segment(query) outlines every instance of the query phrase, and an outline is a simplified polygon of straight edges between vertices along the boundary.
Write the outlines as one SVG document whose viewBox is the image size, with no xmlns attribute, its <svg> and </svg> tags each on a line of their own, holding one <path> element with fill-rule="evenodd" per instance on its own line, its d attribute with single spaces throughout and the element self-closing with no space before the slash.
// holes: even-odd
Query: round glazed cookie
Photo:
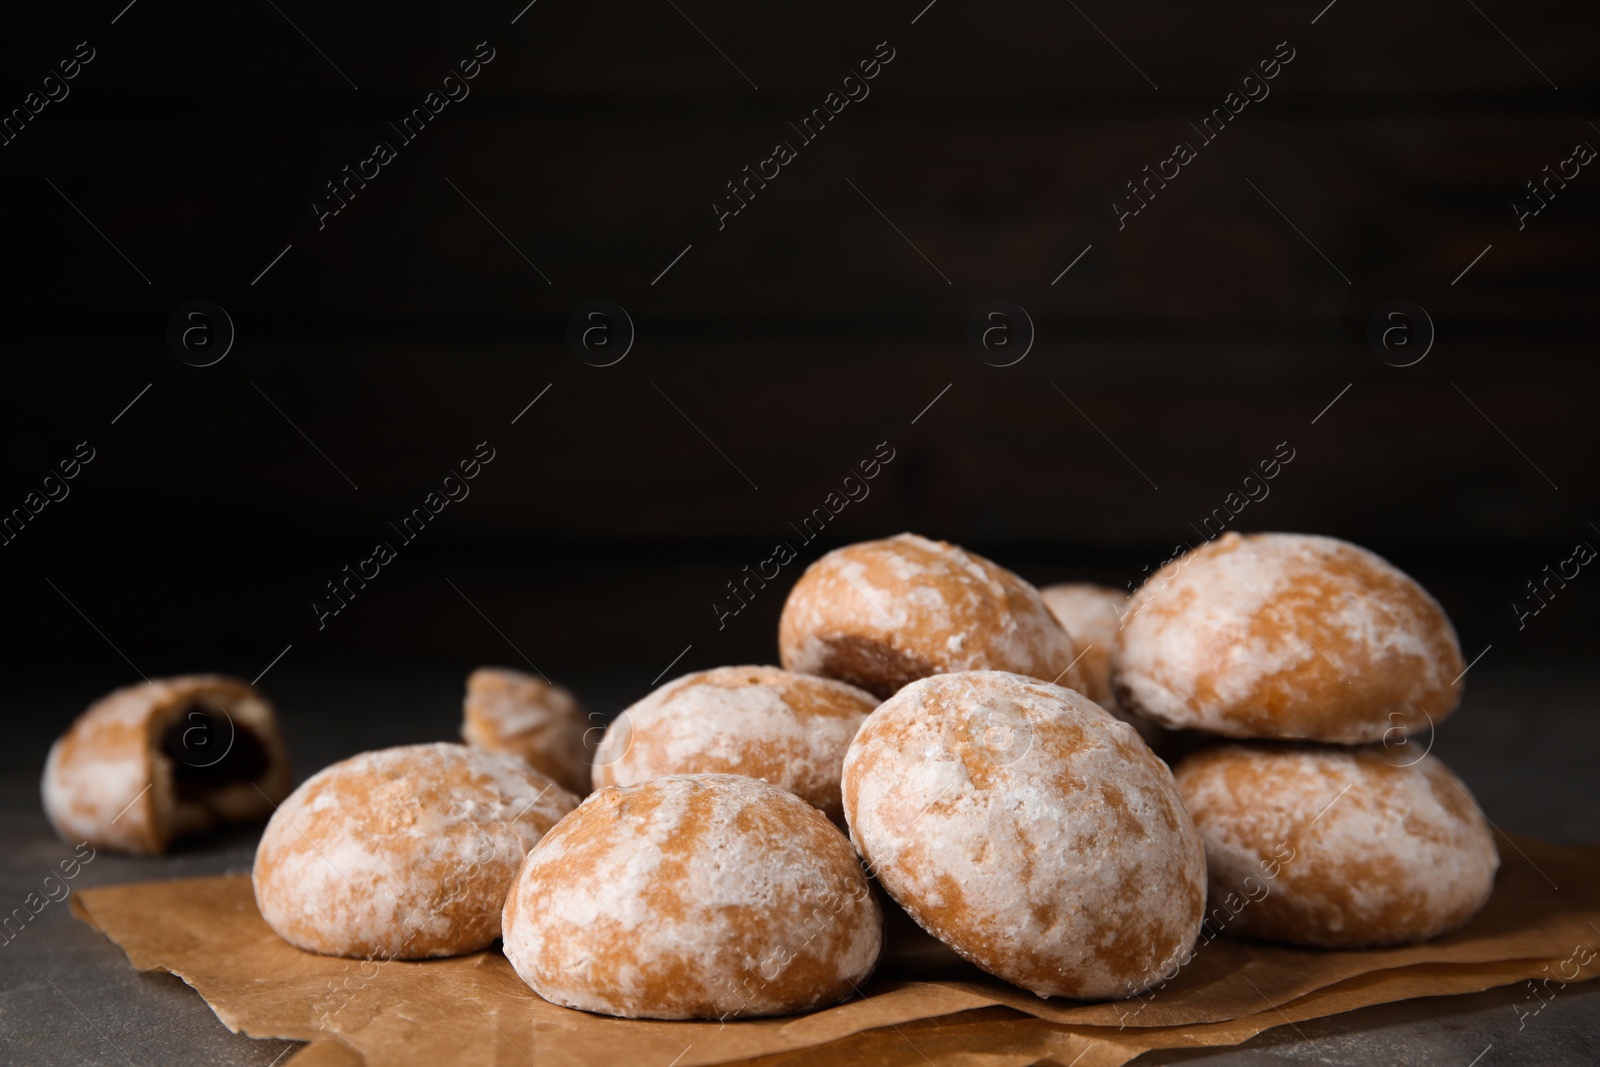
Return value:
<svg viewBox="0 0 1600 1067">
<path fill-rule="evenodd" d="M 861 729 L 846 756 L 842 791 L 852 839 L 889 893 L 920 925 L 982 969 L 1044 997 L 1117 998 L 1141 992 L 1174 967 L 1194 942 L 1204 913 L 1206 871 L 1202 845 L 1167 768 L 1130 727 L 1074 691 L 1001 671 L 939 675 L 910 684 L 876 710 Z"/>
<path fill-rule="evenodd" d="M 845 752 L 860 725 L 879 702 L 869 694 L 844 683 L 763 666 L 719 668 L 690 674 L 664 685 L 627 709 L 608 729 L 597 752 L 593 772 L 593 786 L 628 785 L 670 774 L 733 773 L 761 779 L 794 793 L 839 823 L 843 822 L 839 780 Z"/>
<path fill-rule="evenodd" d="M 287 942 L 317 953 L 358 958 L 412 959 L 462 954 L 485 947 L 500 935 L 500 911 L 507 891 L 528 850 L 577 802 L 577 798 L 515 757 L 446 742 L 398 747 L 360 754 L 322 770 L 297 788 L 273 815 L 258 847 L 253 872 L 254 895 L 264 920 Z"/>
<path fill-rule="evenodd" d="M 484 667 L 473 671 L 468 679 L 461 733 L 463 740 L 478 749 L 514 754 L 570 791 L 582 796 L 589 791 L 589 745 L 585 740 L 593 724 L 588 722 L 583 708 L 569 691 L 539 678 L 509 669 Z"/>
<path fill-rule="evenodd" d="M 1278 533 L 1241 535 L 1229 533 L 1164 566 L 1142 586 L 1113 657 L 1113 683 L 1122 706 L 1169 726 L 1230 736 L 1358 744 L 1420 731 L 1445 719 L 1459 703 L 1463 663 L 1455 632 L 1441 607 L 1417 583 L 1371 551 L 1327 537 Z"/>
<path fill-rule="evenodd" d="M 1078 669 L 1084 684 L 1083 692 L 1115 717 L 1132 725 L 1159 756 L 1170 762 L 1191 741 L 1156 722 L 1128 711 L 1118 703 L 1110 677 L 1112 653 L 1120 636 L 1124 613 L 1132 606 L 1130 599 L 1119 591 L 1100 585 L 1068 583 L 1043 588 L 1039 591 L 1047 606 L 1072 637 L 1080 650 Z"/>
<path fill-rule="evenodd" d="M 237 679 L 214 675 L 194 675 L 150 681 L 111 692 L 86 710 L 50 749 L 41 785 L 44 809 L 57 833 L 65 839 L 134 854 L 161 854 L 178 838 L 200 833 L 224 823 L 264 820 L 289 791 L 291 774 L 275 711 L 259 690 Z"/>
<path fill-rule="evenodd" d="M 1051 612 L 1074 639 L 1081 655 L 1078 667 L 1084 686 L 1083 693 L 1108 710 L 1115 710 L 1115 698 L 1110 679 L 1111 652 L 1119 636 L 1123 612 L 1128 608 L 1128 598 L 1120 592 L 1105 586 L 1083 583 L 1067 583 L 1041 588 L 1040 595 Z"/>
<path fill-rule="evenodd" d="M 1206 845 L 1211 897 L 1207 929 L 1310 947 L 1351 948 L 1405 944 L 1438 936 L 1464 925 L 1489 900 L 1499 860 L 1491 830 L 1460 780 L 1431 755 L 1403 766 L 1395 748 L 1336 748 L 1308 745 L 1230 744 L 1192 754 L 1179 764 L 1175 779 Z"/>
<path fill-rule="evenodd" d="M 836 548 L 812 564 L 792 589 L 782 610 L 779 639 L 781 660 L 785 669 L 843 680 L 884 699 L 909 682 L 938 673 L 986 669 L 1007 670 L 1081 689 L 1074 641 L 1046 607 L 1037 590 L 1015 574 L 956 546 L 908 534 Z"/>
<path fill-rule="evenodd" d="M 676 775 L 597 791 L 531 851 L 504 905 L 504 952 L 519 975 L 538 995 L 555 1004 L 627 1018 L 679 1019 L 777 1015 L 804 1011 L 846 999 L 869 977 L 882 952 L 884 933 L 880 910 L 849 841 L 819 811 L 785 790 L 749 777 L 732 775 Z"/>
</svg>

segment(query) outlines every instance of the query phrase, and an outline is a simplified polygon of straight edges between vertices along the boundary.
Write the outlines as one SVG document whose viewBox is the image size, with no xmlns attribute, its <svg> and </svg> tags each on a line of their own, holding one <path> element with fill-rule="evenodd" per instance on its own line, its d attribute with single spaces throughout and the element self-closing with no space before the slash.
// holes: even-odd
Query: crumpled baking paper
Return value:
<svg viewBox="0 0 1600 1067">
<path fill-rule="evenodd" d="M 248 1035 L 308 1041 L 289 1063 L 296 1067 L 391 1067 L 461 1063 L 577 1067 L 631 1064 L 683 1067 L 751 1061 L 774 1067 L 812 1062 L 877 1065 L 976 1062 L 996 1067 L 1041 1063 L 1113 1067 L 1152 1049 L 1233 1045 L 1274 1027 L 1385 1002 L 1482 990 L 1525 980 L 1530 993 L 1507 1007 L 1507 1029 L 1514 1032 L 1565 986 L 1600 974 L 1600 846 L 1568 847 L 1510 836 L 1490 904 L 1462 930 L 1423 945 L 1371 951 L 1300 950 L 1222 937 L 1206 943 L 1172 981 L 1147 996 L 1101 1005 L 1042 999 L 970 969 L 933 981 L 880 972 L 859 999 L 802 1016 L 720 1022 L 624 1021 L 551 1005 L 522 984 L 497 948 L 462 957 L 427 961 L 355 961 L 313 955 L 284 943 L 259 917 L 248 877 L 232 876 L 85 889 L 72 897 L 73 911 L 124 949 L 135 969 L 171 971 L 197 990 L 228 1028 Z"/>
</svg>

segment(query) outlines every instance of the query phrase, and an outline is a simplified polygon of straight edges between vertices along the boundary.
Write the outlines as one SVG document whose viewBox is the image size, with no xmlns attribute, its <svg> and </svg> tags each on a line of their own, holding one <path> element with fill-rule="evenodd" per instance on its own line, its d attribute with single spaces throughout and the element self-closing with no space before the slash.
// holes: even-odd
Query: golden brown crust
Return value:
<svg viewBox="0 0 1600 1067">
<path fill-rule="evenodd" d="M 883 949 L 883 918 L 849 842 L 820 812 L 786 791 L 748 777 L 731 775 L 677 775 L 595 792 L 532 851 L 504 905 L 504 953 L 534 992 L 553 1003 L 621 1017 L 674 1019 L 777 1015 L 817 1008 L 850 997 L 869 976 Z"/>
<path fill-rule="evenodd" d="M 218 675 L 194 675 L 154 680 L 113 691 L 89 707 L 51 747 L 41 785 L 44 809 L 57 833 L 67 840 L 84 840 L 100 848 L 145 855 L 163 853 L 175 840 L 211 829 L 224 822 L 246 822 L 264 819 L 289 790 L 291 773 L 276 714 L 260 691 L 240 680 Z"/>
<path fill-rule="evenodd" d="M 780 655 L 785 669 L 840 679 L 885 699 L 910 681 L 943 672 L 992 669 L 1012 671 L 1078 689 L 1084 687 L 1075 662 L 1078 649 L 1029 583 L 988 560 L 947 543 L 903 533 L 891 538 L 854 544 L 828 553 L 809 567 L 787 597 L 780 622 Z"/>
<path fill-rule="evenodd" d="M 285 940 L 309 951 L 356 958 L 412 959 L 460 954 L 486 947 L 500 932 L 500 906 L 525 854 L 578 799 L 516 757 L 446 742 L 399 747 L 364 753 L 331 766 L 308 779 L 278 808 L 261 839 L 251 877 L 263 919 Z"/>
<path fill-rule="evenodd" d="M 1426 940 L 1462 926 L 1488 901 L 1499 861 L 1490 827 L 1460 780 L 1433 756 L 1415 759 L 1394 748 L 1333 748 L 1309 745 L 1229 744 L 1191 754 L 1177 767 L 1176 780 L 1206 845 L 1210 878 L 1208 935 L 1223 932 L 1311 947 L 1342 948 L 1374 947 Z"/>
<path fill-rule="evenodd" d="M 630 785 L 669 774 L 744 774 L 789 790 L 842 824 L 839 780 L 845 752 L 857 729 L 878 702 L 870 694 L 842 682 L 760 666 L 740 666 L 697 672 L 667 683 L 627 709 L 608 729 L 595 756 L 593 786 Z"/>
<path fill-rule="evenodd" d="M 511 753 L 581 797 L 589 792 L 589 784 L 590 724 L 581 705 L 569 691 L 537 677 L 509 669 L 483 667 L 469 675 L 463 711 L 462 739 L 470 745 L 488 751 Z M 598 726 L 591 736 L 599 737 Z"/>
<path fill-rule="evenodd" d="M 931 980 L 938 977 L 969 978 L 974 976 L 973 968 L 963 957 L 918 924 L 882 887 L 881 883 L 874 883 L 875 893 L 884 917 L 885 931 L 885 947 L 878 976 L 889 979 Z"/>
<path fill-rule="evenodd" d="M 1463 663 L 1455 632 L 1440 605 L 1413 580 L 1371 552 L 1342 541 L 1306 534 L 1228 534 L 1163 567 L 1135 596 L 1139 606 L 1127 622 L 1113 657 L 1113 682 L 1122 706 L 1172 727 L 1198 729 L 1222 735 L 1357 744 L 1419 731 L 1444 720 L 1459 704 Z"/>
<path fill-rule="evenodd" d="M 937 675 L 911 684 L 880 706 L 861 729 L 846 758 L 842 791 L 853 842 L 895 900 L 922 926 L 977 966 L 1039 995 L 1098 999 L 1128 996 L 1149 986 L 1177 963 L 1196 937 L 1205 903 L 1204 851 L 1167 769 L 1130 728 L 1076 692 L 1003 671 Z"/>
</svg>

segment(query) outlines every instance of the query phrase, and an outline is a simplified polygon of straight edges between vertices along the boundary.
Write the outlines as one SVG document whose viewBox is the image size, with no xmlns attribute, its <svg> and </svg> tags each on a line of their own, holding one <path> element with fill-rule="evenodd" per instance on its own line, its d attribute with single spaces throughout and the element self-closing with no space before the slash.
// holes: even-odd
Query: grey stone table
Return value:
<svg viewBox="0 0 1600 1067">
<path fill-rule="evenodd" d="M 263 1067 L 288 1060 L 296 1043 L 245 1038 L 228 1032 L 193 991 L 171 975 L 136 973 L 118 948 L 70 915 L 66 901 L 49 904 L 18 936 L 0 946 L 0 1063 L 55 1065 L 217 1064 Z M 1595 670 L 1580 663 L 1496 662 L 1492 656 L 1473 670 L 1465 704 L 1438 732 L 1434 750 L 1466 780 L 1497 827 L 1566 842 L 1600 841 L 1600 804 L 1594 799 L 1600 755 L 1600 719 L 1594 713 Z M 1276 1028 L 1233 1050 L 1151 1053 L 1138 1063 L 1275 1064 L 1425 1064 L 1443 1067 L 1489 1067 L 1505 1063 L 1593 1065 L 1600 1061 L 1600 982 L 1567 988 L 1519 1029 L 1520 985 L 1459 997 L 1404 1002 Z M 336 674 L 298 674 L 285 665 L 262 683 L 281 709 L 299 776 L 365 748 L 454 737 L 464 670 L 391 667 Z M 52 835 L 39 807 L 38 778 L 49 742 L 84 705 L 116 680 L 104 677 L 45 687 L 15 679 L 4 689 L 6 734 L 0 753 L 0 912 L 10 913 L 72 849 Z M 257 834 L 238 830 L 163 859 L 134 860 L 103 853 L 83 868 L 74 887 L 249 871 Z M 593 708 L 610 716 L 648 688 L 649 672 L 567 680 Z"/>
</svg>

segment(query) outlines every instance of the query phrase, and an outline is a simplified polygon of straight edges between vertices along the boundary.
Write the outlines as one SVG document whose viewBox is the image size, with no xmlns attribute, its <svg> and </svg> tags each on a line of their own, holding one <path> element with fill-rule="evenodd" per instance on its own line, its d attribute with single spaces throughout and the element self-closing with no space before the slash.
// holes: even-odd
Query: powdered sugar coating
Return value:
<svg viewBox="0 0 1600 1067">
<path fill-rule="evenodd" d="M 1115 713 L 1115 698 L 1110 682 L 1111 651 L 1119 638 L 1123 613 L 1129 606 L 1127 597 L 1116 589 L 1088 583 L 1064 583 L 1041 588 L 1040 594 L 1047 607 L 1072 637 L 1080 652 L 1079 671 L 1084 683 L 1084 693 L 1104 708 Z"/>
<path fill-rule="evenodd" d="M 1167 768 L 1130 728 L 1077 692 L 1002 671 L 931 676 L 907 686 L 872 713 L 849 750 L 844 769 L 844 801 L 852 839 L 887 890 L 917 922 L 974 964 L 1039 995 L 1099 999 L 1129 996 L 1146 988 L 1174 965 L 1196 938 L 1205 904 L 1204 851 Z"/>
<path fill-rule="evenodd" d="M 599 735 L 598 728 L 588 721 L 583 708 L 569 691 L 537 677 L 504 668 L 478 668 L 469 676 L 463 710 L 462 739 L 477 748 L 516 755 L 567 789 L 581 796 L 589 791 L 589 747 L 585 738 Z"/>
<path fill-rule="evenodd" d="M 841 824 L 843 819 L 839 783 L 844 754 L 857 729 L 878 702 L 870 694 L 844 683 L 763 666 L 738 666 L 696 672 L 667 683 L 627 709 L 601 741 L 593 771 L 594 786 L 629 785 L 667 774 L 742 773 L 791 791 Z"/>
<path fill-rule="evenodd" d="M 1196 752 L 1179 764 L 1175 779 L 1206 845 L 1213 923 L 1237 934 L 1313 947 L 1349 948 L 1391 945 L 1426 940 L 1462 926 L 1489 900 L 1499 860 L 1491 830 L 1462 782 L 1432 755 L 1408 766 L 1391 763 L 1392 749 L 1233 744 Z"/>
<path fill-rule="evenodd" d="M 276 716 L 261 692 L 240 680 L 218 675 L 190 675 L 148 681 L 111 692 L 87 709 L 51 747 L 41 783 L 42 803 L 55 831 L 65 839 L 134 854 L 162 853 L 176 838 L 207 830 L 221 822 L 262 820 L 289 791 L 290 771 Z M 169 758 L 162 751 L 163 733 L 191 708 L 202 706 L 223 714 L 228 730 L 249 731 L 266 760 L 256 781 L 225 784 L 202 795 L 178 795 Z M 233 744 L 232 736 L 211 739 L 216 745 Z"/>
<path fill-rule="evenodd" d="M 398 747 L 360 754 L 322 770 L 302 784 L 274 814 L 258 847 L 253 873 L 255 896 L 264 919 L 284 939 L 311 952 L 360 958 L 420 958 L 460 954 L 483 948 L 500 935 L 500 906 L 527 851 L 577 802 L 577 798 L 512 755 L 479 751 L 460 744 L 436 743 Z"/>
<path fill-rule="evenodd" d="M 1029 583 L 988 560 L 950 544 L 906 533 L 886 539 L 855 544 L 831 551 L 809 567 L 788 595 L 780 622 L 780 656 L 785 669 L 843 680 L 885 699 L 909 681 L 943 672 L 989 669 L 1008 670 L 1081 689 L 1075 644 Z"/>
<path fill-rule="evenodd" d="M 1197 729 L 1228 736 L 1310 740 L 1354 744 L 1415 732 L 1445 719 L 1459 703 L 1463 662 L 1453 627 L 1437 602 L 1413 580 L 1370 551 L 1335 539 L 1304 534 L 1228 534 L 1165 566 L 1142 587 L 1113 657 L 1112 680 L 1122 706 L 1172 727 Z"/>
<path fill-rule="evenodd" d="M 1133 601 L 1116 589 L 1089 583 L 1065 583 L 1042 588 L 1040 593 L 1047 606 L 1073 638 L 1080 651 L 1077 670 L 1084 683 L 1084 693 L 1115 717 L 1133 726 L 1158 755 L 1170 760 L 1175 750 L 1181 749 L 1181 739 L 1160 723 L 1125 709 L 1117 699 L 1110 675 L 1113 652 L 1120 640 L 1124 617 L 1133 608 Z"/>
<path fill-rule="evenodd" d="M 820 812 L 788 792 L 753 778 L 734 775 L 677 775 L 595 792 L 532 851 L 504 905 L 504 952 L 524 982 L 552 1003 L 628 1018 L 688 1019 L 788 1014 L 849 998 L 874 969 L 883 948 L 883 918 L 849 842 Z"/>
</svg>

